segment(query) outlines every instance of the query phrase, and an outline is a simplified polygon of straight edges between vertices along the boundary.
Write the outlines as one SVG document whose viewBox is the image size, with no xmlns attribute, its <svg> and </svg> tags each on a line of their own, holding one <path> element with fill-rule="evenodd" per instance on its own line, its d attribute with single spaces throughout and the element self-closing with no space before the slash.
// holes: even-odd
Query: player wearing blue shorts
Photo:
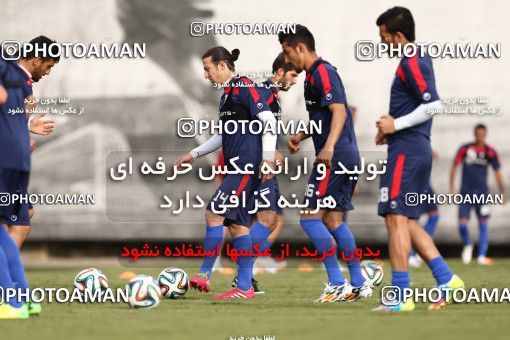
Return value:
<svg viewBox="0 0 510 340">
<path fill-rule="evenodd" d="M 32 95 L 31 84 L 50 72 L 52 66 L 58 62 L 58 58 L 36 56 L 35 51 L 33 55 L 27 53 L 18 61 L 0 59 L 0 190 L 2 194 L 0 208 L 0 223 L 22 227 L 30 224 L 28 203 L 24 200 L 20 200 L 16 197 L 27 194 L 30 170 L 30 144 L 28 120 L 25 110 L 25 99 Z M 4 227 L 0 227 L 0 286 L 5 291 L 9 288 L 17 288 L 24 291 L 29 288 L 20 256 L 19 249 Z M 17 295 L 0 305 L 0 319 L 26 319 L 31 314 L 39 314 L 41 305 L 29 303 L 25 299 L 18 300 Z M 45 37 L 38 37 L 30 42 L 34 51 L 39 48 L 40 53 L 49 54 L 50 44 L 54 42 Z"/>
<path fill-rule="evenodd" d="M 34 53 L 30 53 L 19 61 L 19 65 L 31 80 L 24 83 L 24 93 L 26 101 L 24 107 L 27 114 L 27 118 L 29 118 L 31 109 L 35 108 L 35 99 L 32 93 L 32 84 L 37 82 L 44 76 L 49 74 L 54 63 L 42 63 L 39 67 L 34 67 L 33 64 L 35 57 Z M 34 214 L 34 208 L 29 201 L 27 206 L 23 206 L 23 210 L 28 208 L 28 223 L 20 221 L 5 221 L 8 226 L 8 233 L 14 240 L 20 249 L 29 234 L 31 229 L 31 225 L 30 221 Z M 54 120 L 43 119 L 44 114 L 39 114 L 29 119 L 29 133 L 46 136 L 52 133 L 54 128 Z M 40 36 L 31 41 L 32 44 L 43 43 L 50 43 L 54 41 L 44 36 Z M 30 150 L 33 151 L 35 147 L 35 141 L 30 139 Z M 31 308 L 36 304 L 30 304 Z"/>
<path fill-rule="evenodd" d="M 392 268 L 392 285 L 401 289 L 410 288 L 410 279 L 408 267 L 408 260 L 411 244 L 416 252 L 427 262 L 439 287 L 458 288 L 463 287 L 464 283 L 450 269 L 438 251 L 431 237 L 415 222 L 420 216 L 420 206 L 406 203 L 407 194 L 414 195 L 424 193 L 429 181 L 432 162 L 432 152 L 430 142 L 432 118 L 426 111 L 441 105 L 436 89 L 432 60 L 417 48 L 417 53 L 408 57 L 404 56 L 399 63 L 391 89 L 389 116 L 383 116 L 376 124 L 379 130 L 375 140 L 377 145 L 388 143 L 387 171 L 381 176 L 378 214 L 384 217 L 388 233 L 390 261 Z M 410 11 L 402 7 L 394 7 L 383 13 L 377 20 L 381 41 L 403 51 L 411 46 L 415 40 L 414 27 L 414 20 Z M 412 311 L 415 307 L 412 299 L 405 301 L 393 301 L 388 305 L 381 304 L 375 311 Z M 442 297 L 437 303 L 431 305 L 429 309 L 438 309 L 446 306 L 446 298 Z"/>
<path fill-rule="evenodd" d="M 272 245 L 281 232 L 285 221 L 282 210 L 278 204 L 280 193 L 278 182 L 276 176 L 270 180 L 262 183 L 258 189 L 258 193 L 266 195 L 269 202 L 269 207 L 260 207 L 256 214 L 256 220 L 252 225 L 250 232 L 253 244 L 258 246 L 259 250 L 263 252 Z M 290 65 L 286 63 L 283 53 L 280 53 L 274 61 L 272 67 L 273 76 L 265 81 L 258 85 L 259 92 L 264 96 L 267 104 L 277 121 L 280 121 L 282 112 L 279 99 L 279 91 L 288 91 L 292 86 L 296 84 L 298 74 Z M 269 272 L 274 273 L 280 268 L 282 268 L 282 263 L 278 262 L 271 258 L 265 257 L 260 257 L 255 260 Z M 282 154 L 276 149 L 276 165 L 283 164 L 284 159 Z M 259 289 L 257 280 L 253 279 L 252 283 L 256 293 L 263 293 Z M 237 277 L 233 282 L 233 286 L 236 286 Z M 278 139 L 276 146 L 278 146 Z"/>
<path fill-rule="evenodd" d="M 221 245 L 224 226 L 228 227 L 233 240 L 234 249 L 239 253 L 253 250 L 249 228 L 251 224 L 251 217 L 248 213 L 253 207 L 240 205 L 229 208 L 224 212 L 219 212 L 223 205 L 230 202 L 231 195 L 242 196 L 253 199 L 254 193 L 262 182 L 271 180 L 272 174 L 259 174 L 259 167 L 265 165 L 274 170 L 276 135 L 272 133 L 256 134 L 248 129 L 242 133 L 241 124 L 257 119 L 264 124 L 275 125 L 276 119 L 256 86 L 247 78 L 236 76 L 234 65 L 240 51 L 236 49 L 230 52 L 223 47 L 216 47 L 207 51 L 203 56 L 204 76 L 214 84 L 226 84 L 220 103 L 219 114 L 221 123 L 225 127 L 229 124 L 229 130 L 225 129 L 219 134 L 212 136 L 208 141 L 176 160 L 175 164 L 180 167 L 181 163 L 191 163 L 197 158 L 214 151 L 222 147 L 228 170 L 233 171 L 230 160 L 237 158 L 236 165 L 242 169 L 249 165 L 255 174 L 227 174 L 209 202 L 206 212 L 206 236 L 203 247 L 207 250 L 216 250 Z M 213 297 L 218 299 L 233 298 L 253 298 L 252 275 L 253 260 L 251 256 L 240 256 L 237 260 L 238 272 L 238 286 L 226 293 Z M 207 257 L 203 263 L 208 269 L 201 268 L 199 274 L 189 282 L 191 287 L 204 291 L 210 290 L 210 272 L 215 259 Z M 232 126 L 238 127 L 234 134 L 227 131 L 233 131 Z M 205 263 L 209 259 L 211 263 Z"/>
<path fill-rule="evenodd" d="M 488 167 L 491 165 L 495 172 L 496 181 L 505 201 L 505 194 L 499 159 L 496 150 L 485 142 L 487 131 L 486 125 L 479 124 L 474 128 L 475 141 L 461 146 L 458 151 L 451 169 L 450 182 L 450 187 L 451 193 L 456 193 L 455 186 L 455 182 L 456 168 L 462 164 L 462 178 L 460 190 L 460 195 L 488 195 L 489 191 L 487 183 Z M 479 224 L 479 231 L 478 254 L 477 262 L 481 265 L 491 265 L 493 260 L 486 256 L 489 244 L 488 227 L 487 222 L 490 215 L 490 207 L 486 205 L 476 204 L 459 204 L 459 231 L 462 238 L 464 247 L 461 255 L 462 261 L 466 264 L 471 263 L 473 248 L 468 230 L 468 226 L 471 209 L 475 209 Z"/>
<path fill-rule="evenodd" d="M 342 220 L 343 213 L 353 209 L 351 199 L 356 183 L 348 174 L 334 174 L 340 168 L 338 163 L 340 160 L 347 169 L 352 170 L 359 164 L 360 158 L 353 126 L 352 116 L 347 103 L 344 87 L 335 67 L 318 56 L 315 50 L 315 42 L 312 33 L 303 25 L 296 25 L 296 33 L 279 33 L 279 39 L 286 59 L 297 72 L 306 70 L 305 87 L 305 101 L 310 120 L 322 125 L 322 132 L 311 135 L 301 133 L 290 138 L 288 142 L 289 152 L 296 153 L 299 149 L 299 143 L 312 136 L 316 154 L 314 165 L 304 197 L 309 201 L 308 207 L 301 215 L 301 226 L 311 239 L 318 252 L 325 253 L 333 244 L 333 237 L 336 241 L 339 252 L 353 252 L 356 248 L 355 240 L 347 225 Z M 372 291 L 363 277 L 357 260 L 347 261 L 350 273 L 350 283 L 343 277 L 335 254 L 325 257 L 323 262 L 327 272 L 329 281 L 323 293 L 315 302 L 330 302 L 361 299 L 371 295 Z M 318 207 L 319 201 L 326 198 L 334 198 L 334 206 L 321 208 L 317 213 L 310 212 Z M 324 179 L 318 180 L 320 175 L 318 167 L 324 167 L 326 173 Z"/>
<path fill-rule="evenodd" d="M 264 208 L 263 206 L 257 213 L 257 220 L 262 222 L 263 225 L 269 226 L 270 230 L 262 230 L 260 224 L 254 224 L 250 232 L 254 240 L 264 238 L 267 233 L 270 232 L 266 240 L 261 245 L 260 249 L 263 251 L 272 245 L 280 233 L 283 227 L 285 219 L 281 208 L 278 204 L 280 193 L 278 182 L 276 176 L 272 180 L 262 183 L 259 191 L 269 190 L 269 195 L 270 207 Z M 289 64 L 285 62 L 285 56 L 281 52 L 273 62 L 272 67 L 273 76 L 259 85 L 261 93 L 265 96 L 267 104 L 270 109 L 274 114 L 277 121 L 281 120 L 282 111 L 279 98 L 280 92 L 286 92 L 296 83 L 298 74 Z M 284 159 L 283 155 L 277 149 L 276 156 L 277 166 L 283 163 Z M 274 266 L 274 263 L 270 264 L 266 261 L 262 261 L 267 264 Z M 279 141 L 277 139 L 277 148 Z"/>
</svg>

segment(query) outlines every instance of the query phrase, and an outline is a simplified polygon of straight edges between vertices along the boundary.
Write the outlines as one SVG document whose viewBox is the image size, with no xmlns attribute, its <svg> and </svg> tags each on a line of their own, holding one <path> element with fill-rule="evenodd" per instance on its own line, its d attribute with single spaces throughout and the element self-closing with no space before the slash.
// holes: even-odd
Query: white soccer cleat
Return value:
<svg viewBox="0 0 510 340">
<path fill-rule="evenodd" d="M 221 256 L 217 256 L 215 260 L 214 264 L 212 268 L 212 272 L 220 271 L 224 268 L 221 262 Z"/>
<path fill-rule="evenodd" d="M 423 261 L 420 256 L 416 254 L 417 255 L 411 256 L 409 258 L 409 266 L 416 268 L 420 268 Z"/>
<path fill-rule="evenodd" d="M 462 261 L 464 264 L 468 264 L 471 262 L 472 258 L 473 250 L 473 246 L 471 245 L 465 245 L 462 251 L 461 257 Z"/>
<path fill-rule="evenodd" d="M 319 303 L 325 303 L 330 302 L 345 301 L 347 296 L 349 296 L 352 292 L 352 287 L 347 281 L 342 285 L 336 286 L 329 283 L 325 283 L 325 288 L 323 294 L 314 302 Z"/>
<path fill-rule="evenodd" d="M 276 261 L 273 257 L 262 256 L 257 258 L 256 263 L 259 266 L 264 267 L 265 271 L 271 274 L 276 274 L 278 271 L 287 267 L 287 262 L 285 261 Z"/>
<path fill-rule="evenodd" d="M 360 299 L 368 298 L 372 296 L 373 291 L 371 287 L 369 286 L 368 282 L 365 281 L 363 285 L 360 287 L 352 287 L 352 289 L 351 293 L 346 296 L 346 300 L 350 302 L 359 300 Z"/>
<path fill-rule="evenodd" d="M 478 256 L 477 261 L 479 265 L 485 266 L 489 266 L 493 264 L 493 260 L 490 258 L 483 256 Z"/>
</svg>

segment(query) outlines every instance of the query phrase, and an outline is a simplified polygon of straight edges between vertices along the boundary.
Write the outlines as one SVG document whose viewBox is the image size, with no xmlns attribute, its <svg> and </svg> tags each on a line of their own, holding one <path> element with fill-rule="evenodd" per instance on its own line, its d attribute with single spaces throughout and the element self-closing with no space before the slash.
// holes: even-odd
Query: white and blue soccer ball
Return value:
<svg viewBox="0 0 510 340">
<path fill-rule="evenodd" d="M 94 268 L 88 268 L 79 272 L 74 279 L 74 287 L 83 293 L 87 291 L 91 293 L 98 291 L 104 292 L 108 287 L 108 280 L 105 274 L 101 270 Z"/>
<path fill-rule="evenodd" d="M 362 274 L 371 288 L 374 288 L 380 285 L 382 282 L 384 274 L 382 266 L 378 262 L 371 260 L 363 260 L 360 264 Z"/>
<path fill-rule="evenodd" d="M 166 297 L 172 299 L 178 299 L 182 297 L 188 290 L 189 284 L 189 280 L 188 276 L 184 270 L 177 268 L 165 268 L 159 275 L 158 279 L 162 294 Z"/>
<path fill-rule="evenodd" d="M 132 308 L 139 309 L 143 308 L 147 309 L 156 307 L 160 303 L 161 299 L 161 290 L 157 281 L 153 277 L 146 275 L 138 275 L 130 280 L 126 286 L 126 290 L 128 298 L 128 305 Z"/>
</svg>

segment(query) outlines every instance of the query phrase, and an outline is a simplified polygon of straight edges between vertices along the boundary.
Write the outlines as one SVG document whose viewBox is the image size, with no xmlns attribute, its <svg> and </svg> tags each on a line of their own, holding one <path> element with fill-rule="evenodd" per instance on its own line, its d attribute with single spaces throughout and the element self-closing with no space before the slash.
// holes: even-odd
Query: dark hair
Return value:
<svg viewBox="0 0 510 340">
<path fill-rule="evenodd" d="M 474 129 L 474 131 L 475 131 L 479 129 L 487 130 L 487 129 L 486 125 L 485 125 L 481 123 L 480 123 L 476 125 Z"/>
<path fill-rule="evenodd" d="M 280 32 L 278 36 L 279 41 L 282 45 L 285 41 L 289 46 L 293 47 L 297 46 L 298 43 L 302 43 L 306 46 L 309 51 L 315 51 L 315 43 L 314 38 L 311 32 L 304 26 L 298 24 L 295 27 L 295 32 Z"/>
<path fill-rule="evenodd" d="M 289 64 L 285 62 L 285 57 L 283 53 L 284 52 L 280 52 L 274 61 L 272 65 L 272 71 L 274 75 L 281 67 L 284 71 L 284 73 L 288 72 L 293 70 L 292 66 Z"/>
<path fill-rule="evenodd" d="M 207 57 L 212 57 L 212 62 L 217 65 L 220 61 L 224 61 L 232 72 L 235 68 L 234 62 L 238 59 L 240 53 L 240 49 L 234 49 L 230 52 L 222 46 L 216 46 L 206 51 L 202 57 L 202 59 L 209 58 Z"/>
<path fill-rule="evenodd" d="M 379 16 L 376 22 L 377 26 L 385 25 L 388 32 L 394 35 L 398 32 L 400 32 L 412 43 L 415 39 L 415 25 L 413 17 L 409 9 L 402 7 L 397 6 L 387 10 Z"/>
<path fill-rule="evenodd" d="M 58 63 L 60 59 L 60 51 L 59 46 L 56 45 L 56 41 L 49 38 L 41 35 L 31 40 L 27 45 L 31 45 L 31 49 L 22 53 L 22 59 L 29 59 L 37 57 L 41 57 L 41 59 L 45 61 L 51 59 Z"/>
</svg>

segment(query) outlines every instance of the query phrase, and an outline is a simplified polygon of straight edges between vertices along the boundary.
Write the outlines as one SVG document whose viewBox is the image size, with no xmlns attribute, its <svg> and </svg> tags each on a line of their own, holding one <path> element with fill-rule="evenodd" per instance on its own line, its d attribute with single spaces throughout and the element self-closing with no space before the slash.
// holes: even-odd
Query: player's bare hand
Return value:
<svg viewBox="0 0 510 340">
<path fill-rule="evenodd" d="M 319 153 L 316 157 L 315 162 L 318 163 L 322 163 L 326 165 L 326 167 L 330 167 L 334 152 L 334 149 L 329 147 L 327 147 L 325 146 Z"/>
<path fill-rule="evenodd" d="M 395 133 L 396 131 L 394 125 L 394 118 L 388 115 L 384 116 L 382 116 L 376 123 L 378 130 L 382 133 L 386 135 Z"/>
<path fill-rule="evenodd" d="M 264 182 L 268 181 L 273 178 L 274 174 L 270 171 L 275 171 L 276 167 L 275 162 L 268 160 L 262 160 L 262 161 L 259 168 L 259 179 L 261 179 L 263 183 Z M 262 170 L 263 168 L 266 170 L 264 174 Z"/>
<path fill-rule="evenodd" d="M 385 135 L 379 131 L 378 131 L 375 138 L 375 144 L 378 145 L 382 145 L 387 144 L 387 139 Z"/>
<path fill-rule="evenodd" d="M 187 163 L 189 164 L 193 163 L 195 159 L 194 159 L 190 153 L 186 153 L 178 158 L 174 163 L 174 167 L 175 165 L 177 168 L 177 170 L 183 170 L 184 168 L 182 166 L 183 163 Z"/>
<path fill-rule="evenodd" d="M 300 141 L 299 135 L 298 137 L 297 135 L 295 136 L 290 137 L 287 143 L 287 146 L 290 153 L 293 154 L 297 153 L 300 149 L 299 145 Z"/>
<path fill-rule="evenodd" d="M 40 114 L 35 116 L 31 121 L 30 119 L 30 132 L 36 134 L 45 136 L 50 134 L 52 133 L 54 129 L 54 125 L 55 121 L 53 120 L 45 120 L 41 119 L 46 115 L 44 114 Z"/>
<path fill-rule="evenodd" d="M 30 142 L 30 146 L 31 152 L 33 152 L 36 146 L 36 141 L 31 139 Z"/>
</svg>

